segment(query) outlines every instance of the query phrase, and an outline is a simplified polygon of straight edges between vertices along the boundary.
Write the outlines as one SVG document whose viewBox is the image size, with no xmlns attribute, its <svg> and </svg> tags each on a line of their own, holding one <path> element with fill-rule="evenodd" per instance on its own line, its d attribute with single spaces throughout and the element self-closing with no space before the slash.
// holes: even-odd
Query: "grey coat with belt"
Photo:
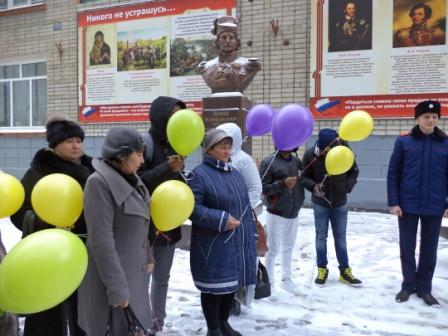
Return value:
<svg viewBox="0 0 448 336">
<path fill-rule="evenodd" d="M 148 261 L 149 201 L 149 193 L 139 178 L 137 188 L 145 191 L 145 198 L 118 173 L 102 160 L 94 159 L 93 164 L 96 171 L 89 178 L 84 189 L 84 212 L 88 234 L 87 245 L 89 260 L 87 272 L 78 292 L 78 318 L 79 324 L 89 336 L 99 336 L 105 334 L 108 319 L 109 307 L 128 299 L 130 304 L 136 315 L 145 328 L 151 328 L 151 315 L 148 290 L 148 283 L 149 277 L 145 270 L 145 266 Z M 122 309 L 116 308 L 113 312 L 113 335 L 126 335 L 127 324 Z"/>
</svg>

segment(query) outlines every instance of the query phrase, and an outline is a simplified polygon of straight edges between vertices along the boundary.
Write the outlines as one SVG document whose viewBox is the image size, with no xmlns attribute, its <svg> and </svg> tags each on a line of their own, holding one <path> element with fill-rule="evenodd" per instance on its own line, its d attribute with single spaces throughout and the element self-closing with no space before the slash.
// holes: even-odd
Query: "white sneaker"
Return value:
<svg viewBox="0 0 448 336">
<path fill-rule="evenodd" d="M 295 295 L 299 294 L 299 293 L 296 287 L 298 286 L 289 278 L 284 278 L 286 279 L 282 279 L 281 286 L 285 291 L 290 292 L 290 293 Z"/>
</svg>

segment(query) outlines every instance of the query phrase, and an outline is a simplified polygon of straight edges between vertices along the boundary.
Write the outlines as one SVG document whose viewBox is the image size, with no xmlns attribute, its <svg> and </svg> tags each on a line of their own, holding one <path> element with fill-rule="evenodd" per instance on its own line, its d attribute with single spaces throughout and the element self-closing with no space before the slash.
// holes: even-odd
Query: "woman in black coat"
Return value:
<svg viewBox="0 0 448 336">
<path fill-rule="evenodd" d="M 75 179 L 83 189 L 88 176 L 94 171 L 91 163 L 92 159 L 83 153 L 82 144 L 84 137 L 84 131 L 79 125 L 72 121 L 57 117 L 50 120 L 46 126 L 48 147 L 39 150 L 35 155 L 29 168 L 22 179 L 25 190 L 25 200 L 18 212 L 11 216 L 11 220 L 16 227 L 22 231 L 23 237 L 36 231 L 54 227 L 37 217 L 31 205 L 31 193 L 36 183 L 43 177 L 55 173 L 60 173 L 68 175 Z M 72 336 L 86 335 L 77 325 L 76 291 L 72 296 L 62 303 L 48 310 L 27 316 L 25 320 L 24 336 L 66 336 L 68 327 Z M 75 223 L 71 231 L 83 238 L 86 234 L 86 227 L 83 213 Z"/>
</svg>

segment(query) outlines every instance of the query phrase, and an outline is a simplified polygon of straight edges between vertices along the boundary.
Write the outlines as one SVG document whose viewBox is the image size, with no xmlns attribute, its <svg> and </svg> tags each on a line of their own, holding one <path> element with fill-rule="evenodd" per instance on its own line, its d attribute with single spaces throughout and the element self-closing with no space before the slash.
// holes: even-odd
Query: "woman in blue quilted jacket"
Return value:
<svg viewBox="0 0 448 336">
<path fill-rule="evenodd" d="M 220 129 L 211 129 L 204 135 L 203 148 L 205 153 L 203 162 L 193 170 L 189 184 L 195 196 L 195 207 L 191 217 L 192 227 L 190 259 L 191 271 L 195 285 L 201 292 L 201 305 L 208 329 L 207 336 L 213 336 L 242 335 L 229 325 L 228 321 L 235 292 L 239 287 L 255 284 L 256 258 L 256 231 L 252 215 L 248 192 L 242 177 L 230 164 L 230 158 L 232 146 L 232 138 L 224 131 Z"/>
<path fill-rule="evenodd" d="M 401 135 L 396 141 L 389 165 L 387 182 L 388 202 L 391 214 L 398 215 L 400 243 L 400 254 L 403 279 L 400 292 L 396 296 L 396 302 L 404 302 L 408 300 L 411 294 L 416 293 L 428 305 L 439 305 L 437 299 L 432 296 L 432 280 L 436 264 L 438 241 L 442 218 L 448 216 L 448 136 L 436 126 L 441 114 L 441 104 L 436 101 L 423 101 L 415 106 L 415 116 L 417 124 L 411 131 Z M 417 231 L 419 219 L 421 223 L 420 232 L 420 250 L 418 264 L 415 258 Z"/>
</svg>

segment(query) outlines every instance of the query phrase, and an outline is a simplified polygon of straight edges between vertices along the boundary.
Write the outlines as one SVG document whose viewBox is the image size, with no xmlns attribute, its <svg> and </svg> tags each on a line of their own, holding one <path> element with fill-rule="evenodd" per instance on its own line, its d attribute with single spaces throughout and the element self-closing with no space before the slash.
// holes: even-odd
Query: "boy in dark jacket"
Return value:
<svg viewBox="0 0 448 336">
<path fill-rule="evenodd" d="M 274 269 L 276 256 L 280 251 L 282 255 L 282 280 L 281 284 L 284 289 L 294 294 L 298 293 L 291 279 L 292 273 L 291 269 L 292 261 L 292 253 L 297 234 L 298 226 L 298 214 L 304 200 L 304 189 L 299 180 L 299 172 L 302 168 L 302 164 L 297 155 L 292 155 L 295 150 L 289 151 L 279 151 L 263 159 L 260 166 L 260 174 L 262 182 L 263 194 L 265 198 L 267 207 L 267 240 L 268 250 L 265 257 L 266 265 L 271 285 L 275 283 Z"/>
<path fill-rule="evenodd" d="M 184 166 L 184 159 L 177 154 L 168 142 L 166 130 L 168 121 L 172 114 L 186 107 L 185 103 L 172 97 L 160 96 L 153 101 L 149 112 L 151 123 L 151 127 L 149 131 L 149 135 L 152 139 L 153 149 L 151 157 L 147 157 L 139 172 L 140 177 L 152 195 L 157 186 L 168 180 L 177 180 L 184 181 L 180 173 Z M 154 329 L 152 332 L 162 331 L 166 314 L 166 304 L 168 285 L 175 249 L 175 245 L 181 238 L 181 228 L 179 227 L 167 232 L 159 233 L 151 219 L 150 230 L 150 241 L 153 251 L 155 262 L 152 274 L 151 293 L 151 300 L 152 310 L 154 317 Z M 176 211 L 174 203 L 172 211 Z"/>
<path fill-rule="evenodd" d="M 344 174 L 329 176 L 325 167 L 325 157 L 328 150 L 332 147 L 339 144 L 337 131 L 331 129 L 322 129 L 319 133 L 319 138 L 315 145 L 306 151 L 303 158 L 303 164 L 306 168 L 303 173 L 302 183 L 312 194 L 312 200 L 315 220 L 316 238 L 316 247 L 318 274 L 314 282 L 319 285 L 324 285 L 328 277 L 327 242 L 329 221 L 331 223 L 340 273 L 339 281 L 354 286 L 359 286 L 361 281 L 354 277 L 350 268 L 348 258 L 346 237 L 347 219 L 347 193 L 351 192 L 356 182 L 358 174 L 358 169 L 356 163 Z"/>
<path fill-rule="evenodd" d="M 388 202 L 391 213 L 398 216 L 400 243 L 400 255 L 403 278 L 401 290 L 396 296 L 396 302 L 404 302 L 408 300 L 410 295 L 416 292 L 427 305 L 439 305 L 438 301 L 431 295 L 432 285 L 432 279 L 436 265 L 438 241 L 442 218 L 448 216 L 448 204 L 447 200 L 448 188 L 448 136 L 436 126 L 441 114 L 441 104 L 436 101 L 423 101 L 415 106 L 415 117 L 418 123 L 411 131 L 399 137 L 396 141 L 390 161 L 387 180 Z M 417 230 L 419 219 L 421 223 L 421 235 L 419 261 L 417 266 L 415 256 Z"/>
</svg>

